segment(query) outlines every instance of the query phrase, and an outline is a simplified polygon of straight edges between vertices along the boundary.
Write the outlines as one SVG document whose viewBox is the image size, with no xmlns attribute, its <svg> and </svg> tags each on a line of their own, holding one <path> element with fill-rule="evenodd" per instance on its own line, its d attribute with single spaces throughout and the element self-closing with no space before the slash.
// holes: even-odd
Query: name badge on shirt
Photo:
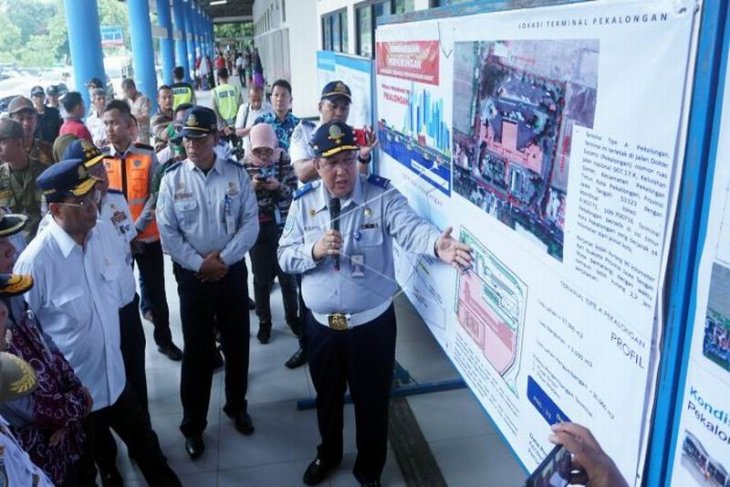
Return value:
<svg viewBox="0 0 730 487">
<path fill-rule="evenodd" d="M 350 258 L 352 270 L 352 277 L 358 278 L 364 276 L 365 257 L 364 254 L 352 254 Z"/>
</svg>

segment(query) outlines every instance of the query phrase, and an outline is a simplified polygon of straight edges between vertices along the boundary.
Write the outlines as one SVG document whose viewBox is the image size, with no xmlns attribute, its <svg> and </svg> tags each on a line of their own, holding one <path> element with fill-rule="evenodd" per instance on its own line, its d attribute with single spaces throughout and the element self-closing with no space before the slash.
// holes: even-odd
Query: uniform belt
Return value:
<svg viewBox="0 0 730 487">
<path fill-rule="evenodd" d="M 373 308 L 355 313 L 341 313 L 323 314 L 312 311 L 313 316 L 317 322 L 332 329 L 341 331 L 361 325 L 372 321 L 381 315 L 391 306 L 392 300 L 388 299 L 383 303 Z"/>
</svg>

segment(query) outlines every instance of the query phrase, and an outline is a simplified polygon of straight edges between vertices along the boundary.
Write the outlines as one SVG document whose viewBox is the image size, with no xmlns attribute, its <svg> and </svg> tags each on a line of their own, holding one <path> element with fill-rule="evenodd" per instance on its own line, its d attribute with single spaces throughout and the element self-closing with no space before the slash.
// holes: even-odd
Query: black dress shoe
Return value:
<svg viewBox="0 0 730 487">
<path fill-rule="evenodd" d="M 319 457 L 317 457 L 308 466 L 303 476 L 303 482 L 307 485 L 313 486 L 322 482 L 337 465 L 335 464 L 330 464 L 326 462 Z"/>
<path fill-rule="evenodd" d="M 253 434 L 255 430 L 250 416 L 247 412 L 243 411 L 235 414 L 230 412 L 224 406 L 224 411 L 229 418 L 233 419 L 236 430 L 242 434 L 247 436 Z"/>
<path fill-rule="evenodd" d="M 248 298 L 248 306 L 249 310 L 255 310 L 256 306 L 254 301 L 250 298 Z"/>
<path fill-rule="evenodd" d="M 187 453 L 192 460 L 199 458 L 203 453 L 205 449 L 205 445 L 202 436 L 191 436 L 186 438 L 185 447 Z"/>
<path fill-rule="evenodd" d="M 158 345 L 158 351 L 162 354 L 166 356 L 173 361 L 181 361 L 183 356 L 182 352 L 171 340 L 169 343 Z"/>
<path fill-rule="evenodd" d="M 303 365 L 307 362 L 308 358 L 306 351 L 301 347 L 285 362 L 285 366 L 290 369 L 294 369 Z"/>
<path fill-rule="evenodd" d="M 270 342 L 272 326 L 271 322 L 264 322 L 259 324 L 259 329 L 257 334 L 257 338 L 261 344 L 266 344 Z"/>
</svg>

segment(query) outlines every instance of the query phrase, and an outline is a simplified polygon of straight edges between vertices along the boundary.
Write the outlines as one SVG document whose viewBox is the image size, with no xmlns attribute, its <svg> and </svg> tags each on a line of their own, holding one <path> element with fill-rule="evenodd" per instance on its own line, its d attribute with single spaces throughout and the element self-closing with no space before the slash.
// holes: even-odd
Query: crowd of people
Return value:
<svg viewBox="0 0 730 487">
<path fill-rule="evenodd" d="M 471 249 L 419 217 L 387 179 L 369 173 L 369 166 L 378 140 L 367 126 L 360 138 L 347 123 L 353 93 L 341 80 L 323 86 L 317 124 L 292 114 L 292 86 L 284 79 L 272 83 L 269 103 L 257 76 L 255 51 L 216 58 L 217 85 L 212 92 L 212 108 L 200 106 L 181 66 L 174 69 L 174 84 L 160 86 L 156 94 L 157 110 L 130 78 L 123 81 L 124 99 L 109 99 L 98 79 L 87 82 L 92 107 L 87 111 L 80 92 L 68 92 L 62 97 L 63 115 L 40 85 L 9 103 L 9 116 L 0 123 L 0 348 L 28 363 L 35 383 L 25 398 L 0 398 L 0 436 L 13 435 L 38 472 L 38 485 L 96 485 L 97 472 L 106 487 L 125 483 L 116 465 L 117 447 L 112 431 L 119 436 L 150 486 L 181 485 L 169 465 L 150 422 L 142 317 L 153 324 L 156 349 L 171 360 L 181 362 L 180 396 L 184 411 L 180 427 L 187 453 L 193 461 L 203 455 L 213 371 L 225 366 L 225 412 L 242 435 L 249 436 L 256 430 L 247 406 L 250 326 L 249 309 L 254 309 L 258 321 L 255 336 L 262 345 L 272 340 L 271 290 L 278 279 L 287 325 L 299 343 L 285 365 L 292 369 L 308 363 L 316 394 L 320 444 L 302 479 L 308 486 L 322 483 L 341 462 L 344 395 L 348 387 L 355 407 L 358 448 L 353 473 L 362 486 L 378 486 L 387 455 L 388 404 L 395 357 L 396 320 L 392 297 L 397 293 L 392 250 L 393 241 L 409 251 L 432 256 L 464 273 L 471 265 Z M 171 258 L 180 304 L 183 349 L 173 342 L 164 271 L 165 253 Z M 554 437 L 577 450 L 582 431 L 556 428 Z M 245 102 L 238 84 L 229 82 L 234 69 L 248 92 Z M 247 256 L 251 262 L 254 302 L 249 298 Z M 591 479 L 589 457 L 576 457 Z"/>
</svg>

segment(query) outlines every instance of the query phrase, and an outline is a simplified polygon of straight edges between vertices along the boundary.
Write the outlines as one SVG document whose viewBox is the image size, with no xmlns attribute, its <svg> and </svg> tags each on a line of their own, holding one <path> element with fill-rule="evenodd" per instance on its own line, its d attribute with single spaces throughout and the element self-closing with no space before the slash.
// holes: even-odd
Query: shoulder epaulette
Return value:
<svg viewBox="0 0 730 487">
<path fill-rule="evenodd" d="M 182 166 L 182 162 L 184 161 L 177 161 L 165 169 L 165 174 L 169 173 L 169 172 L 173 171 Z"/>
<path fill-rule="evenodd" d="M 317 187 L 318 180 L 313 182 L 311 182 L 307 183 L 303 186 L 295 191 L 293 195 L 293 200 L 297 200 L 298 199 L 309 192 Z"/>
<path fill-rule="evenodd" d="M 138 142 L 134 143 L 134 145 L 135 148 L 143 149 L 151 151 L 154 151 L 154 147 L 150 145 Z"/>
<path fill-rule="evenodd" d="M 122 195 L 124 194 L 123 191 L 115 189 L 109 188 L 107 190 L 108 193 Z"/>
<path fill-rule="evenodd" d="M 379 176 L 375 174 L 370 174 L 367 180 L 368 182 L 384 189 L 386 189 L 390 183 L 390 180 L 386 178 Z"/>
<path fill-rule="evenodd" d="M 229 164 L 230 163 L 242 168 L 244 167 L 244 163 L 241 161 L 236 160 L 235 158 L 230 158 L 230 157 L 226 160 Z"/>
</svg>

